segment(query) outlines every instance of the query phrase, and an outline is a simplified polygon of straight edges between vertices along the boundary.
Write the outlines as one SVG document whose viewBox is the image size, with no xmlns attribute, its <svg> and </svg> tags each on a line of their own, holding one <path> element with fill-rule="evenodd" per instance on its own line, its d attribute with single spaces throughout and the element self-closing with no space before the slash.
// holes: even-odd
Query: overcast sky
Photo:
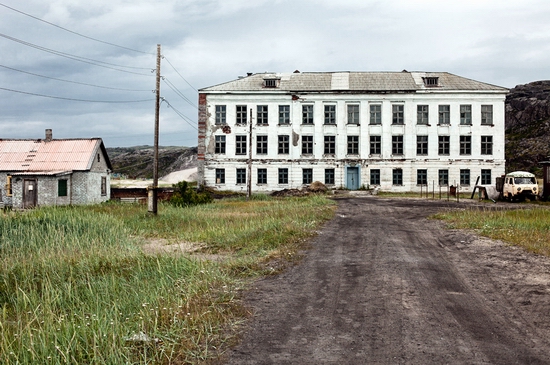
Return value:
<svg viewBox="0 0 550 365">
<path fill-rule="evenodd" d="M 442 71 L 508 88 L 534 81 L 550 79 L 550 0 L 204 0 L 24 0 L 0 0 L 0 138 L 43 138 L 45 129 L 52 128 L 54 138 L 79 138 L 102 137 L 107 147 L 116 147 L 153 144 L 156 44 L 162 45 L 161 94 L 165 99 L 160 112 L 160 145 L 197 146 L 196 126 L 198 89 L 233 80 L 247 72 L 384 71 Z"/>
</svg>

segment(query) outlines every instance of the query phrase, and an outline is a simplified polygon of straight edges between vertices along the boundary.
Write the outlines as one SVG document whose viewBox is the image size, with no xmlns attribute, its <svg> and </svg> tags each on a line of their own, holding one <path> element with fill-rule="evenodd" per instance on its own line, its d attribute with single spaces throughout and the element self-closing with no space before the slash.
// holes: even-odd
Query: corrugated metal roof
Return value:
<svg viewBox="0 0 550 365">
<path fill-rule="evenodd" d="M 445 72 L 403 72 L 347 72 L 263 73 L 255 74 L 225 83 L 201 89 L 200 92 L 237 92 L 254 91 L 273 92 L 282 91 L 287 92 L 316 91 L 320 92 L 331 91 L 374 92 L 394 92 L 398 91 L 419 92 L 458 91 L 476 91 L 499 92 L 506 93 L 508 89 L 458 76 Z M 264 86 L 264 79 L 280 79 L 278 87 L 272 88 Z M 438 86 L 425 86 L 424 77 L 438 78 Z"/>
<path fill-rule="evenodd" d="M 56 139 L 48 141 L 42 140 L 0 140 L 0 171 L 23 172 L 39 172 L 58 173 L 64 171 L 84 171 L 90 169 L 97 152 L 103 144 L 101 138 L 94 138 L 92 139 Z"/>
</svg>

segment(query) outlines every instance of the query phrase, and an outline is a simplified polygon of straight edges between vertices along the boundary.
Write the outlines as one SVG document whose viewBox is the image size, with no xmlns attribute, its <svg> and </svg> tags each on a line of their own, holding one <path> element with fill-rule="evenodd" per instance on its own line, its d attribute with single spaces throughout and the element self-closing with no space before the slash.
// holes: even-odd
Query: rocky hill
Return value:
<svg viewBox="0 0 550 365">
<path fill-rule="evenodd" d="M 113 166 L 113 173 L 122 175 L 132 179 L 142 178 L 151 179 L 153 176 L 153 170 L 154 150 L 152 146 L 138 146 L 134 147 L 129 147 L 107 148 L 107 152 Z M 189 169 L 197 166 L 197 147 L 159 147 L 159 177 L 165 176 L 172 172 Z"/>
<path fill-rule="evenodd" d="M 529 171 L 541 176 L 541 170 L 540 161 L 550 161 L 550 81 L 538 81 L 514 87 L 506 97 L 506 114 L 505 118 L 506 134 L 506 172 L 521 170 Z"/>
</svg>

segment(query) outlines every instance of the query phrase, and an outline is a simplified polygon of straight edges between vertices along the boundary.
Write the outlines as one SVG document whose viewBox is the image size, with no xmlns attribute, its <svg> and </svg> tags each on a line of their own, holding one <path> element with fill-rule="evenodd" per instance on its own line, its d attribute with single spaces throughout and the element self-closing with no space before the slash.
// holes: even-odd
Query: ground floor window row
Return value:
<svg viewBox="0 0 550 365">
<path fill-rule="evenodd" d="M 421 186 L 435 184 L 439 186 L 457 185 L 466 186 L 472 185 L 472 175 L 470 169 L 459 169 L 459 181 L 449 181 L 449 169 L 439 169 L 428 174 L 428 169 L 416 169 L 416 185 Z M 324 169 L 316 169 L 315 177 L 319 177 L 324 175 L 324 185 L 335 185 L 335 168 L 326 168 Z M 404 180 L 403 169 L 399 168 L 395 168 L 391 170 L 392 184 L 398 186 L 404 185 Z M 283 185 L 289 184 L 289 168 L 284 167 L 276 170 L 278 184 Z M 314 168 L 301 168 L 302 177 L 301 184 L 311 184 L 314 180 Z M 268 168 L 256 168 L 256 184 L 268 184 Z M 369 169 L 369 185 L 381 185 L 381 169 Z M 237 168 L 235 176 L 235 185 L 247 184 L 247 168 Z M 492 169 L 481 169 L 480 180 L 480 185 L 488 185 L 492 184 Z M 215 171 L 216 184 L 226 184 L 225 172 L 226 168 L 217 168 Z M 275 173 L 272 168 L 269 173 Z"/>
<path fill-rule="evenodd" d="M 416 156 L 428 155 L 431 148 L 437 147 L 437 155 L 450 155 L 451 149 L 451 143 L 457 143 L 458 150 L 460 155 L 472 155 L 472 136 L 468 135 L 467 136 L 461 135 L 457 141 L 451 142 L 451 136 L 438 136 L 437 145 L 429 143 L 429 135 L 416 135 Z M 360 137 L 357 135 L 348 135 L 344 151 L 349 155 L 359 155 L 362 147 L 360 143 Z M 301 135 L 299 147 L 302 155 L 309 155 L 314 154 L 314 149 L 315 143 L 313 135 Z M 381 155 L 383 150 L 382 136 L 378 135 L 370 135 L 369 139 L 368 152 L 371 155 Z M 323 136 L 323 153 L 327 155 L 337 154 L 337 140 L 335 135 Z M 481 136 L 478 141 L 480 154 L 485 155 L 493 155 L 493 136 Z M 290 154 L 291 146 L 291 140 L 289 135 L 279 135 L 277 139 L 277 154 L 282 155 Z M 391 151 L 392 155 L 404 155 L 404 135 L 393 135 L 391 141 Z M 257 135 L 255 143 L 255 152 L 259 155 L 267 155 L 269 151 L 268 146 L 268 135 Z M 235 135 L 235 155 L 246 155 L 248 151 L 247 135 Z M 226 135 L 217 135 L 215 138 L 215 154 L 226 154 Z"/>
</svg>

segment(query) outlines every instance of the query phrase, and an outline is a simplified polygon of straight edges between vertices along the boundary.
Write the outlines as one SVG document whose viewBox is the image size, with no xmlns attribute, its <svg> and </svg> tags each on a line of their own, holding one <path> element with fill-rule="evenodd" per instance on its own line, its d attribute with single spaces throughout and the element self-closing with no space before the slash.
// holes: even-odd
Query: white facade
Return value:
<svg viewBox="0 0 550 365">
<path fill-rule="evenodd" d="M 252 191 L 269 191 L 301 187 L 318 180 L 331 187 L 354 189 L 379 186 L 381 190 L 400 192 L 440 189 L 460 185 L 461 191 L 471 191 L 479 176 L 481 184 L 493 184 L 505 171 L 504 146 L 504 102 L 507 89 L 470 80 L 446 73 L 424 73 L 400 72 L 396 73 L 321 73 L 257 74 L 199 91 L 199 183 L 223 190 L 246 191 L 249 173 Z M 267 109 L 267 119 L 261 117 Z M 283 143 L 288 138 L 288 149 Z"/>
</svg>

